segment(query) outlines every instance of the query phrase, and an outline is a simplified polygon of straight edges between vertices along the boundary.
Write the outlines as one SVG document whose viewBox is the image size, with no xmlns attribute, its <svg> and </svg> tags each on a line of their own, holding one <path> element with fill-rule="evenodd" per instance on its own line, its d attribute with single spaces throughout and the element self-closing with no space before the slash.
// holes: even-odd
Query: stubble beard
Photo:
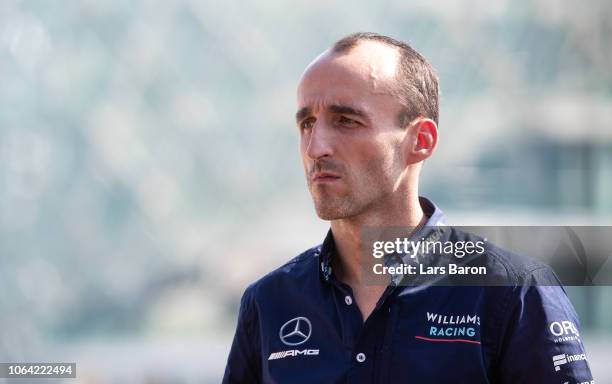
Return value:
<svg viewBox="0 0 612 384">
<path fill-rule="evenodd" d="M 380 208 L 393 198 L 394 190 L 394 184 L 401 170 L 395 166 L 400 163 L 397 152 L 391 148 L 383 152 L 379 158 L 371 158 L 360 166 L 352 169 L 340 163 L 330 159 L 318 159 L 306 173 L 308 187 L 314 203 L 317 214 L 321 219 L 330 221 L 334 220 L 349 219 Z M 345 185 L 338 185 L 311 182 L 314 171 L 326 171 L 338 174 L 341 179 L 337 181 Z"/>
<path fill-rule="evenodd" d="M 324 185 L 310 185 L 310 191 L 317 214 L 322 220 L 334 220 L 347 218 L 353 216 L 358 213 L 357 204 L 355 203 L 354 198 L 350 193 L 341 195 L 331 191 Z"/>
<path fill-rule="evenodd" d="M 368 169 L 363 174 L 358 177 L 347 179 L 348 175 L 344 175 L 340 182 L 345 183 L 346 191 L 340 192 L 336 190 L 331 186 L 323 184 L 316 184 L 308 183 L 309 188 L 315 207 L 317 214 L 321 219 L 330 221 L 334 220 L 349 219 L 360 215 L 370 210 L 386 198 L 390 193 L 385 186 L 385 179 L 379 169 Z M 354 179 L 358 179 L 358 183 L 351 183 Z"/>
</svg>

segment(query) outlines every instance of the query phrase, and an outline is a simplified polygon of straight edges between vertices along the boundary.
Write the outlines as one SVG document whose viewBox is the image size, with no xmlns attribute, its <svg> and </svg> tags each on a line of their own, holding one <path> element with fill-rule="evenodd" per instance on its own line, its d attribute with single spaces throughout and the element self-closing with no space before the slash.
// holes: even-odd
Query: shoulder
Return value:
<svg viewBox="0 0 612 384">
<path fill-rule="evenodd" d="M 279 267 L 268 273 L 249 285 L 244 293 L 243 300 L 255 300 L 260 295 L 281 292 L 278 290 L 290 290 L 293 288 L 305 287 L 314 281 L 319 278 L 318 270 L 320 257 L 319 257 L 321 245 L 317 245 L 306 250 L 291 259 Z"/>
<path fill-rule="evenodd" d="M 548 285 L 559 286 L 560 283 L 554 271 L 546 264 L 532 257 L 515 253 L 506 249 L 502 248 L 482 237 L 453 227 L 448 227 L 450 232 L 448 237 L 454 242 L 470 242 L 475 243 L 480 242 L 484 248 L 484 252 L 471 260 L 465 260 L 470 264 L 484 265 L 487 269 L 488 275 L 487 279 L 493 281 L 503 283 L 498 285 L 514 286 L 535 285 Z"/>
</svg>

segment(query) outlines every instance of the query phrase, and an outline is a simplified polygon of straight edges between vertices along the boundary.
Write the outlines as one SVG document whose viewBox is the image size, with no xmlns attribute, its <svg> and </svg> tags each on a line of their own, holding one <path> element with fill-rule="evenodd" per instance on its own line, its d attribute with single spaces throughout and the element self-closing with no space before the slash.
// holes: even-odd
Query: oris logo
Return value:
<svg viewBox="0 0 612 384">
<path fill-rule="evenodd" d="M 559 322 L 552 322 L 549 327 L 550 333 L 556 337 L 567 336 L 576 336 L 576 337 L 580 336 L 577 328 L 573 322 L 569 321 L 563 321 Z"/>
</svg>

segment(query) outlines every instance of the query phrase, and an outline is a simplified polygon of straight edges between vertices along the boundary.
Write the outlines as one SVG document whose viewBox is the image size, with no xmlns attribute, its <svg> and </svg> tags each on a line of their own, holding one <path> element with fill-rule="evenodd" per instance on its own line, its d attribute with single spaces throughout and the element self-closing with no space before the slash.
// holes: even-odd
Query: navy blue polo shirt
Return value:
<svg viewBox="0 0 612 384">
<path fill-rule="evenodd" d="M 503 276 L 509 283 L 503 286 L 445 286 L 431 285 L 403 286 L 393 279 L 364 323 L 350 287 L 335 278 L 330 261 L 337 256 L 331 229 L 323 243 L 306 251 L 249 286 L 242 297 L 237 327 L 226 367 L 223 383 L 532 383 L 590 383 L 592 378 L 580 335 L 578 317 L 560 284 L 544 284 L 557 279 L 553 272 L 542 263 L 517 261 L 512 254 L 495 247 L 487 249 L 487 265 L 495 275 Z M 426 198 L 419 198 L 429 222 L 414 236 L 425 236 L 432 227 L 445 225 L 444 214 Z M 449 228 L 443 232 L 446 240 L 476 239 L 476 236 Z"/>
</svg>

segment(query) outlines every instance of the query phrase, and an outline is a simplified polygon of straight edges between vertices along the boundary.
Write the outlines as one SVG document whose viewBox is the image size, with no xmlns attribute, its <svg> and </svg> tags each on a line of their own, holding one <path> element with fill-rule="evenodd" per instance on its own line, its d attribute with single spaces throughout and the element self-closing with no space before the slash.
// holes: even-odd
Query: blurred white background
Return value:
<svg viewBox="0 0 612 384">
<path fill-rule="evenodd" d="M 612 217 L 612 5 L 609 1 L 503 0 L 338 2 L 310 1 L 209 2 L 200 0 L 130 1 L 79 1 L 5 0 L 0 2 L 0 361 L 77 361 L 78 383 L 219 383 L 231 339 L 240 295 L 247 284 L 323 238 L 328 225 L 315 218 L 298 156 L 297 131 L 293 123 L 295 86 L 304 67 L 335 40 L 355 31 L 375 31 L 409 42 L 432 62 L 441 78 L 441 142 L 435 157 L 426 164 L 421 193 L 437 202 L 454 223 L 478 225 L 543 224 L 611 225 Z M 598 382 L 612 381 L 612 291 L 609 287 L 568 289 L 582 320 L 590 362 Z"/>
</svg>

